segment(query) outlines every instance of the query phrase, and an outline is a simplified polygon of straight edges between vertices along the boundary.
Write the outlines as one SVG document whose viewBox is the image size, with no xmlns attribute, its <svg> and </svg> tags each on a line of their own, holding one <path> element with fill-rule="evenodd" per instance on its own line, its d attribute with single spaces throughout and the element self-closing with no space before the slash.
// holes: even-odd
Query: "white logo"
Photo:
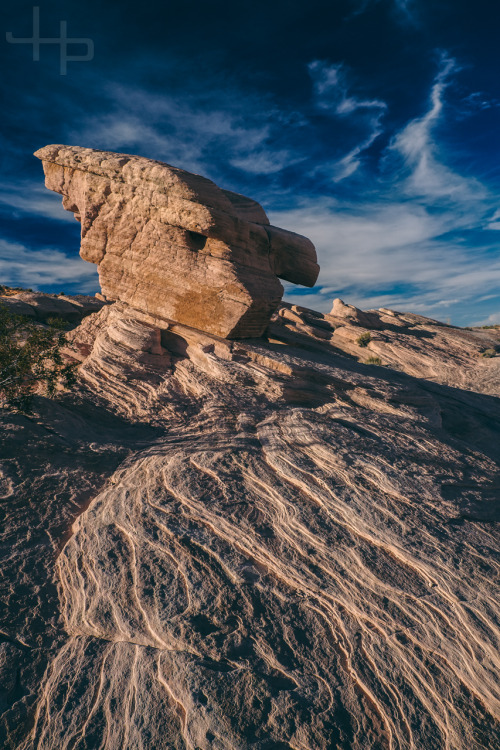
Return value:
<svg viewBox="0 0 500 750">
<path fill-rule="evenodd" d="M 60 21 L 60 33 L 59 37 L 47 38 L 40 37 L 40 8 L 36 5 L 33 9 L 33 30 L 31 38 L 15 38 L 12 32 L 6 32 L 6 42 L 13 44 L 31 44 L 33 48 L 33 61 L 40 61 L 40 46 L 43 44 L 55 44 L 60 46 L 60 75 L 67 75 L 67 62 L 89 61 L 93 59 L 94 55 L 94 43 L 92 39 L 88 38 L 69 38 L 67 34 L 67 21 Z M 72 55 L 68 54 L 68 44 L 76 44 L 85 45 L 86 51 L 84 55 Z"/>
</svg>

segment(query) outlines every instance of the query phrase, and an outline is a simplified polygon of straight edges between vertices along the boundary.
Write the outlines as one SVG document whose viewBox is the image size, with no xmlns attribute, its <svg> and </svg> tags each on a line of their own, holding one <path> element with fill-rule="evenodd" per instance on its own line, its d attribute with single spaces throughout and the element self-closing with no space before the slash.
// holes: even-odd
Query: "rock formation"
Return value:
<svg viewBox="0 0 500 750">
<path fill-rule="evenodd" d="M 500 331 L 460 330 L 419 316 L 383 309 L 364 312 L 337 299 L 328 315 L 281 301 L 279 277 L 313 285 L 318 270 L 309 241 L 270 226 L 259 204 L 219 189 L 209 181 L 148 159 L 52 145 L 41 150 L 48 186 L 64 195 L 64 205 L 82 221 L 82 256 L 98 264 L 105 300 L 18 292 L 4 301 L 42 325 L 51 316 L 63 317 L 72 325 L 63 356 L 80 364 L 78 388 L 53 402 L 38 398 L 35 419 L 1 410 L 3 457 L 0 468 L 0 595 L 0 745 L 11 750 L 291 750 L 496 750 L 500 745 L 498 535 L 495 525 L 500 519 Z M 260 335 L 266 329 L 266 339 L 225 340 Z"/>
<path fill-rule="evenodd" d="M 346 304 L 341 299 L 337 298 L 333 301 L 333 305 L 330 314 L 333 318 L 339 318 L 355 325 L 364 325 L 370 328 L 375 328 L 380 327 L 378 324 L 378 318 L 376 313 L 366 312 L 359 309 L 352 305 Z"/>
<path fill-rule="evenodd" d="M 271 226 L 262 207 L 253 200 L 217 187 L 211 180 L 147 158 L 69 146 L 49 145 L 34 154 L 42 160 L 48 188 L 63 195 L 63 205 L 81 221 L 81 257 L 97 265 L 103 294 L 110 300 L 121 300 L 133 307 L 165 321 L 172 320 L 226 338 L 258 337 L 263 333 L 283 294 L 283 288 L 278 278 L 313 287 L 319 273 L 314 246 L 305 237 Z"/>
<path fill-rule="evenodd" d="M 6 297 L 0 293 L 0 302 L 8 308 L 11 313 L 24 316 L 43 323 L 52 318 L 65 320 L 69 323 L 77 323 L 90 314 L 98 311 L 104 306 L 105 302 L 93 296 L 87 295 L 53 295 L 40 292 L 26 291 L 19 291 Z"/>
<path fill-rule="evenodd" d="M 494 750 L 500 746 L 498 535 L 500 480 L 500 356 L 483 360 L 480 352 L 499 343 L 497 331 L 465 331 L 412 315 L 383 310 L 361 316 L 337 304 L 332 315 L 282 303 L 270 324 L 267 340 L 228 341 L 175 322 L 165 331 L 121 301 L 88 316 L 69 335 L 67 354 L 81 362 L 78 388 L 55 402 L 37 401 L 35 419 L 2 410 L 0 581 L 0 746 L 9 750 L 367 750 Z M 374 367 L 362 363 L 370 351 L 392 366 Z M 370 329 L 369 347 L 358 347 L 356 337 Z"/>
</svg>

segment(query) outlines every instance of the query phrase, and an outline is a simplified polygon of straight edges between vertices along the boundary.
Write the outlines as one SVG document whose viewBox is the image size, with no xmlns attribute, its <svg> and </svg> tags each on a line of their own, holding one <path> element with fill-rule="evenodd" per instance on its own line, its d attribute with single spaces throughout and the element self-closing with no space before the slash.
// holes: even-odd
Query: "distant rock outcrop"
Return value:
<svg viewBox="0 0 500 750">
<path fill-rule="evenodd" d="M 352 305 L 344 303 L 340 298 L 334 299 L 332 308 L 330 315 L 336 318 L 339 318 L 347 322 L 355 325 L 357 324 L 371 328 L 379 328 L 381 327 L 377 313 L 363 311 Z"/>
<path fill-rule="evenodd" d="M 36 291 L 18 290 L 16 294 L 0 295 L 0 303 L 8 308 L 11 313 L 28 317 L 39 323 L 45 323 L 51 319 L 61 319 L 71 324 L 76 324 L 80 322 L 87 316 L 98 311 L 106 304 L 103 300 L 87 295 L 74 295 L 70 297 L 63 295 L 53 295 Z"/>
<path fill-rule="evenodd" d="M 63 205 L 81 221 L 81 257 L 97 264 L 103 294 L 109 299 L 122 301 L 136 309 L 168 321 L 172 320 L 226 338 L 248 338 L 262 335 L 283 294 L 283 288 L 277 277 L 306 286 L 314 286 L 319 272 L 314 245 L 305 237 L 271 226 L 263 208 L 253 200 L 218 187 L 208 179 L 147 158 L 71 146 L 49 145 L 34 154 L 42 160 L 48 188 L 63 195 Z"/>
</svg>

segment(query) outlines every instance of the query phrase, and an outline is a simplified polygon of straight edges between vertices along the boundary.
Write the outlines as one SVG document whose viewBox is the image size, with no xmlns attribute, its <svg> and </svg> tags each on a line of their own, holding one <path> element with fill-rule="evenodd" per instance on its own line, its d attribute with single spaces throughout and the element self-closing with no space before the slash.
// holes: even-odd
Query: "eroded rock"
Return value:
<svg viewBox="0 0 500 750">
<path fill-rule="evenodd" d="M 0 746 L 14 750 L 150 750 L 332 750 L 415 750 L 419 749 L 498 750 L 500 737 L 498 725 L 498 532 L 500 403 L 497 397 L 444 386 L 452 369 L 480 382 L 488 370 L 498 395 L 500 376 L 495 359 L 478 358 L 478 349 L 491 334 L 436 326 L 428 320 L 376 331 L 367 348 L 349 351 L 345 330 L 357 335 L 367 329 L 346 320 L 337 329 L 332 317 L 300 306 L 283 306 L 270 327 L 269 339 L 230 342 L 177 323 L 163 331 L 124 303 L 117 302 L 88 317 L 68 335 L 68 347 L 82 363 L 77 391 L 45 407 L 44 423 L 3 414 L 2 551 L 4 658 L 19 675 L 16 683 L 6 675 L 0 724 Z M 355 361 L 370 352 L 430 377 L 433 361 L 435 382 Z"/>
<path fill-rule="evenodd" d="M 98 312 L 106 302 L 90 295 L 74 295 L 70 297 L 63 295 L 54 295 L 41 292 L 23 291 L 7 296 L 0 295 L 0 303 L 7 307 L 11 313 L 28 317 L 35 321 L 44 323 L 51 319 L 59 319 L 64 320 L 71 324 L 79 323 L 84 318 L 92 313 Z"/>
<path fill-rule="evenodd" d="M 63 207 L 73 212 L 82 225 L 80 255 L 86 260 L 97 264 L 102 291 L 107 299 L 124 301 L 138 310 L 202 330 L 224 338 L 248 338 L 262 335 L 284 292 L 278 278 L 313 287 L 319 272 L 314 245 L 305 237 L 271 226 L 262 206 L 251 199 L 219 188 L 212 181 L 160 162 L 141 157 L 70 146 L 49 145 L 34 154 L 42 160 L 48 188 L 63 195 Z"/>
<path fill-rule="evenodd" d="M 379 317 L 376 313 L 361 310 L 353 305 L 344 303 L 345 302 L 339 298 L 334 299 L 330 316 L 336 319 L 340 319 L 339 323 L 343 321 L 356 325 L 360 325 L 369 328 L 381 328 Z"/>
</svg>

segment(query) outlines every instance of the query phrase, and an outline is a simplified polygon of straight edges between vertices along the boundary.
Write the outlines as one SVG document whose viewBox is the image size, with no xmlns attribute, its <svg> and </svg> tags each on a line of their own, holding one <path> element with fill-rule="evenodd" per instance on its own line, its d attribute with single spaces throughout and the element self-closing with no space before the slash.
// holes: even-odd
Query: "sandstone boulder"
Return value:
<svg viewBox="0 0 500 750">
<path fill-rule="evenodd" d="M 334 299 L 330 316 L 354 325 L 360 325 L 369 328 L 381 328 L 379 317 L 376 312 L 364 311 L 350 304 L 346 304 L 341 298 Z"/>
<path fill-rule="evenodd" d="M 263 208 L 253 200 L 220 188 L 208 179 L 151 159 L 78 147 L 49 145 L 34 154 L 42 160 L 48 188 L 63 195 L 63 206 L 81 221 L 81 257 L 97 264 L 102 292 L 107 299 L 123 301 L 136 309 L 167 321 L 172 320 L 226 338 L 244 338 L 262 335 L 284 292 L 278 278 L 313 287 L 319 272 L 314 245 L 305 237 L 271 226 Z"/>
</svg>

